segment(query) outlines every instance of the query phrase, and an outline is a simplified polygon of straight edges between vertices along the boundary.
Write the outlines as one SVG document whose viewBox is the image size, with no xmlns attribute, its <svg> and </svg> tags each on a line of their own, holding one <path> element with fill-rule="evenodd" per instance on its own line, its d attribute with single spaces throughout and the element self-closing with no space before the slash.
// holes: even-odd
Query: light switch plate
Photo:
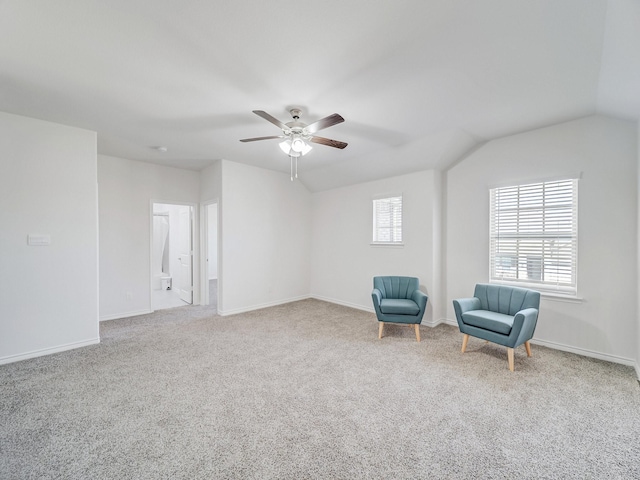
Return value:
<svg viewBox="0 0 640 480">
<path fill-rule="evenodd" d="M 49 234 L 28 234 L 28 245 L 35 246 L 47 246 L 51 244 L 51 238 Z"/>
</svg>

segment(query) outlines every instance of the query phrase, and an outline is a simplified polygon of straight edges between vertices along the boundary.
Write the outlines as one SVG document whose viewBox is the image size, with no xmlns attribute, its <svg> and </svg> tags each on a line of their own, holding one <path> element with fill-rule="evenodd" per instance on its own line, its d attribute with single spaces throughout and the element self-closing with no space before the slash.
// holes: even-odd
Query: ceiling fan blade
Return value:
<svg viewBox="0 0 640 480">
<path fill-rule="evenodd" d="M 253 114 L 254 113 L 259 116 L 272 123 L 280 128 L 285 131 L 289 130 L 289 127 L 285 124 L 269 114 L 267 112 L 259 110 L 253 110 Z"/>
<path fill-rule="evenodd" d="M 331 139 L 329 139 L 322 137 L 312 136 L 309 140 L 314 143 L 320 144 L 333 147 L 335 148 L 344 149 L 348 144 L 344 142 Z"/>
<path fill-rule="evenodd" d="M 270 136 L 258 137 L 243 139 L 239 140 L 242 142 L 250 142 L 264 140 L 281 138 L 285 138 L 284 134 L 279 136 Z"/>
<path fill-rule="evenodd" d="M 344 122 L 344 118 L 340 115 L 335 113 L 308 125 L 305 129 L 310 133 L 314 133 L 322 129 Z"/>
</svg>

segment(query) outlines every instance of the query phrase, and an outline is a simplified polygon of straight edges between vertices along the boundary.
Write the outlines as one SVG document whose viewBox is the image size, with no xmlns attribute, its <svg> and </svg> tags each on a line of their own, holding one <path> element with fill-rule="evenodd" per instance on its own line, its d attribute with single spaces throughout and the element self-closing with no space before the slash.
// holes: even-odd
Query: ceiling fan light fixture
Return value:
<svg viewBox="0 0 640 480">
<path fill-rule="evenodd" d="M 279 146 L 284 153 L 288 155 L 289 155 L 292 150 L 291 148 L 291 144 L 290 140 L 286 140 L 280 143 L 279 142 Z"/>
<path fill-rule="evenodd" d="M 305 155 L 311 151 L 312 147 L 306 143 L 303 139 L 299 138 L 292 139 L 294 140 L 289 139 L 279 143 L 279 146 L 284 153 L 290 156 L 297 157 L 303 155 Z"/>
<path fill-rule="evenodd" d="M 294 138 L 291 143 L 291 147 L 294 151 L 298 152 L 302 152 L 305 145 L 304 141 L 300 138 Z"/>
</svg>

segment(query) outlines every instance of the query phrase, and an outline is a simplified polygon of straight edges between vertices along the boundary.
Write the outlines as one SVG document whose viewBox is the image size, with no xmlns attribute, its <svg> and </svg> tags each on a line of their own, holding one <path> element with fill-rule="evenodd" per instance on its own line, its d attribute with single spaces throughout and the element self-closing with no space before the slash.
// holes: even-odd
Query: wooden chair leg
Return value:
<svg viewBox="0 0 640 480">
<path fill-rule="evenodd" d="M 509 370 L 512 372 L 514 372 L 514 349 L 512 348 L 507 348 L 508 360 L 509 366 Z"/>
<path fill-rule="evenodd" d="M 528 357 L 531 357 L 532 355 L 530 342 L 528 341 L 526 341 L 524 345 L 525 345 L 525 347 L 527 354 Z"/>
<path fill-rule="evenodd" d="M 379 337 L 377 338 L 381 339 L 383 335 L 384 326 L 384 322 L 379 322 Z"/>
<path fill-rule="evenodd" d="M 415 324 L 415 332 L 417 340 L 417 342 L 419 342 L 421 341 L 420 336 L 419 324 Z"/>
<path fill-rule="evenodd" d="M 464 334 L 463 336 L 463 340 L 461 352 L 463 353 L 466 351 L 467 345 L 469 339 L 469 335 L 468 334 Z"/>
</svg>

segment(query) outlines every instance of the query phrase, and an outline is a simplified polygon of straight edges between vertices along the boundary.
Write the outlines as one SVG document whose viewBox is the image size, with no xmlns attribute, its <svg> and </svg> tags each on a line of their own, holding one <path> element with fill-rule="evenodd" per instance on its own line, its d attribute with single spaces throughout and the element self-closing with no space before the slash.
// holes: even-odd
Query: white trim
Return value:
<svg viewBox="0 0 640 480">
<path fill-rule="evenodd" d="M 533 344 L 543 346 L 553 349 L 563 351 L 610 362 L 630 366 L 635 366 L 636 364 L 635 360 L 609 354 L 597 352 L 590 350 L 566 345 L 554 342 L 532 338 L 531 343 Z"/>
<path fill-rule="evenodd" d="M 457 327 L 459 327 L 457 320 L 453 319 L 444 318 L 439 321 L 439 323 L 441 323 L 452 326 Z"/>
<path fill-rule="evenodd" d="M 424 325 L 427 326 L 431 328 L 434 328 L 441 324 L 446 323 L 446 319 L 440 318 L 440 319 L 429 321 L 425 321 L 424 318 L 420 325 Z"/>
<path fill-rule="evenodd" d="M 312 297 L 308 295 L 301 295 L 303 296 L 294 297 L 277 301 L 260 304 L 228 310 L 222 310 L 218 307 L 218 315 L 222 316 L 226 316 L 258 310 L 274 306 L 276 306 L 307 299 Z"/>
<path fill-rule="evenodd" d="M 597 359 L 613 363 L 634 367 L 639 381 L 640 381 L 640 363 L 639 363 L 632 359 L 594 351 L 577 347 L 570 346 L 555 342 L 533 338 L 530 342 L 535 345 L 543 346 L 555 350 L 563 351 L 583 356 Z M 445 319 L 444 323 L 457 327 L 458 325 L 457 320 Z"/>
<path fill-rule="evenodd" d="M 348 302 L 332 298 L 321 296 L 322 295 L 311 294 L 310 298 L 347 307 L 375 314 L 375 311 L 373 307 L 366 307 L 361 305 Z"/>
<path fill-rule="evenodd" d="M 200 286 L 200 305 L 211 305 L 211 300 L 209 297 L 209 280 L 220 280 L 221 264 L 220 258 L 221 256 L 220 247 L 221 241 L 220 230 L 220 203 L 218 197 L 200 203 L 200 249 L 201 253 L 200 258 L 201 285 Z M 209 231 L 208 208 L 215 205 L 216 209 L 216 218 L 217 222 L 216 227 L 216 243 L 217 247 L 216 254 L 216 270 L 215 277 L 209 279 L 208 265 Z M 216 304 L 220 306 L 220 281 L 218 281 L 218 286 Z"/>
<path fill-rule="evenodd" d="M 570 303 L 582 303 L 586 301 L 583 297 L 571 296 L 553 293 L 546 291 L 538 290 L 540 294 L 542 299 L 547 300 L 559 302 Z"/>
<path fill-rule="evenodd" d="M 0 358 L 0 365 L 17 362 L 28 359 L 52 354 L 87 346 L 100 343 L 100 337 L 96 338 L 57 346 L 15 355 L 11 355 Z"/>
<path fill-rule="evenodd" d="M 549 288 L 550 285 L 542 283 L 491 279 L 487 283 L 494 285 L 501 285 L 519 288 L 530 289 L 534 290 L 540 293 L 541 296 L 551 299 L 556 299 L 574 303 L 581 303 L 585 301 L 584 298 L 568 293 L 563 293 L 562 289 L 557 289 Z"/>
<path fill-rule="evenodd" d="M 404 192 L 400 191 L 392 191 L 394 192 L 386 193 L 381 193 L 371 196 L 372 201 L 373 200 L 377 200 L 396 197 L 402 197 Z"/>
<path fill-rule="evenodd" d="M 311 298 L 322 301 L 347 307 L 375 314 L 375 309 L 372 307 L 365 307 L 361 305 L 343 301 L 336 299 L 313 294 L 309 297 Z M 421 325 L 423 325 L 431 328 L 435 327 L 447 320 L 442 318 L 434 321 L 428 321 L 422 320 Z M 455 325 L 457 326 L 457 322 Z"/>
<path fill-rule="evenodd" d="M 371 241 L 370 246 L 375 247 L 390 247 L 401 248 L 405 247 L 403 242 L 372 242 Z"/>
<path fill-rule="evenodd" d="M 559 175 L 547 177 L 529 178 L 518 180 L 512 180 L 496 184 L 492 184 L 486 185 L 490 189 L 501 188 L 513 186 L 518 185 L 528 185 L 540 183 L 552 182 L 570 180 L 581 180 L 583 177 L 583 173 L 581 170 L 580 172 L 571 174 Z"/>
<path fill-rule="evenodd" d="M 132 311 L 128 312 L 113 314 L 109 315 L 101 316 L 99 322 L 131 317 L 142 315 L 149 314 L 154 312 L 154 310 L 148 309 L 144 309 L 142 310 Z"/>
</svg>

